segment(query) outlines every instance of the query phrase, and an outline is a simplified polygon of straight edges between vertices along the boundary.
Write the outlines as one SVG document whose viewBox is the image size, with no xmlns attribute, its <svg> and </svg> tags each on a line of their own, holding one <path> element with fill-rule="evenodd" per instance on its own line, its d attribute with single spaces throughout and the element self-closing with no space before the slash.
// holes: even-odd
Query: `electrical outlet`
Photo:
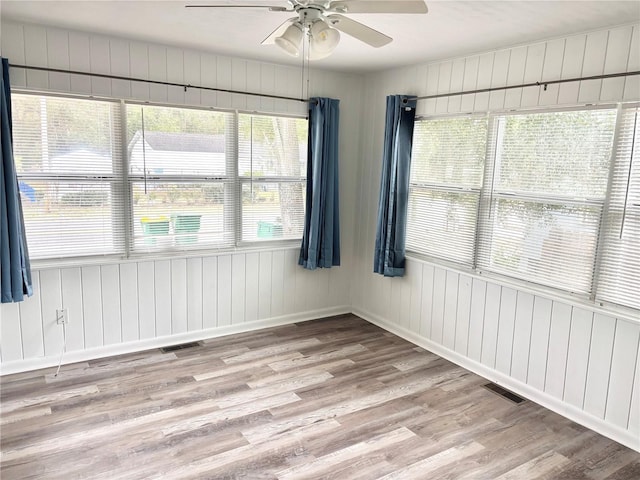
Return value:
<svg viewBox="0 0 640 480">
<path fill-rule="evenodd" d="M 68 324 L 68 318 L 67 309 L 57 309 L 56 312 L 56 323 L 60 325 L 63 324 Z"/>
</svg>

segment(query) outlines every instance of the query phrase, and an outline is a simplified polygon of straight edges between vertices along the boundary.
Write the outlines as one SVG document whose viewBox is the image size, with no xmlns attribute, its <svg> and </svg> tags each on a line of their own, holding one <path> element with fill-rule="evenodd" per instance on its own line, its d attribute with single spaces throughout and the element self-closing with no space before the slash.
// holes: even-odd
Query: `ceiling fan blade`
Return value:
<svg viewBox="0 0 640 480">
<path fill-rule="evenodd" d="M 338 14 L 333 14 L 326 17 L 331 25 L 338 30 L 374 47 L 377 48 L 381 47 L 391 42 L 392 38 L 359 22 L 353 20 Z"/>
<path fill-rule="evenodd" d="M 275 44 L 275 39 L 283 34 L 288 27 L 293 23 L 299 19 L 295 17 L 291 17 L 285 21 L 280 25 L 268 36 L 261 42 L 262 45 L 266 45 Z"/>
<path fill-rule="evenodd" d="M 274 12 L 291 12 L 295 11 L 286 7 L 279 6 L 261 5 L 245 5 L 223 4 L 195 4 L 193 5 L 185 5 L 185 8 L 254 8 L 252 9 L 260 8 L 267 9 Z"/>
<path fill-rule="evenodd" d="M 371 13 L 416 14 L 425 14 L 429 11 L 423 0 L 344 0 L 342 1 L 335 1 L 330 4 L 329 10 L 341 13 Z"/>
</svg>

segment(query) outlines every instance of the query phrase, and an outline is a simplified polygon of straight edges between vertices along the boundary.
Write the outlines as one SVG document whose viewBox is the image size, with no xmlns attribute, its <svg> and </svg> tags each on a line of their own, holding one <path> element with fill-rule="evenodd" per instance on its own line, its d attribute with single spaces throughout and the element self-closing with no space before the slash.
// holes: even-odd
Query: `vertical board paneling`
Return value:
<svg viewBox="0 0 640 480">
<path fill-rule="evenodd" d="M 71 70 L 82 71 L 84 72 L 91 71 L 91 60 L 89 36 L 85 34 L 74 32 L 69 32 L 69 65 Z M 71 75 L 70 82 L 70 87 L 71 91 L 80 94 L 91 94 L 91 78 L 84 75 Z"/>
<path fill-rule="evenodd" d="M 456 331 L 458 291 L 459 275 L 455 272 L 447 270 L 446 275 L 445 304 L 444 302 L 444 316 L 443 337 L 442 344 L 453 351 L 455 344 Z"/>
<path fill-rule="evenodd" d="M 44 356 L 44 349 L 42 325 L 41 296 L 41 291 L 39 277 L 39 272 L 34 270 L 32 273 L 32 279 L 33 295 L 19 304 L 23 354 L 24 358 L 35 358 Z"/>
<path fill-rule="evenodd" d="M 510 373 L 513 347 L 515 319 L 518 296 L 518 292 L 511 288 L 503 287 L 501 295 L 500 306 L 497 341 L 495 368 L 499 371 L 508 375 Z"/>
<path fill-rule="evenodd" d="M 446 290 L 446 269 L 436 267 L 434 270 L 433 297 L 432 322 L 431 335 L 430 339 L 441 344 L 443 339 L 444 319 L 444 310 Z"/>
<path fill-rule="evenodd" d="M 253 252 L 246 255 L 246 292 L 247 292 L 245 304 L 245 317 L 247 322 L 255 321 L 259 318 L 258 314 L 259 310 L 259 300 L 258 296 L 259 290 L 259 282 L 260 254 Z"/>
<path fill-rule="evenodd" d="M 24 32 L 25 63 L 29 65 L 48 66 L 47 49 L 47 33 L 45 28 L 41 26 L 31 25 L 24 25 Z M 29 69 L 26 73 L 27 86 L 31 89 L 47 89 L 49 85 L 48 73 Z"/>
<path fill-rule="evenodd" d="M 105 37 L 101 37 L 92 35 L 89 39 L 91 73 L 110 74 L 110 47 L 109 40 Z M 96 77 L 91 77 L 91 93 L 95 95 L 112 96 L 111 83 L 111 79 Z"/>
<path fill-rule="evenodd" d="M 564 394 L 568 349 L 571 326 L 572 307 L 566 304 L 558 302 L 553 302 L 551 316 L 551 322 L 548 349 L 548 356 L 546 366 L 545 392 L 557 398 L 562 399 Z"/>
<path fill-rule="evenodd" d="M 517 306 L 515 314 L 515 320 L 513 336 L 513 344 L 510 375 L 524 383 L 527 382 L 527 374 L 529 366 L 529 360 L 533 313 L 534 305 L 534 295 L 519 291 L 517 295 Z"/>
<path fill-rule="evenodd" d="M 272 274 L 271 270 L 272 264 L 272 252 L 261 252 L 259 256 L 259 286 L 258 290 L 259 304 L 259 311 L 258 315 L 260 319 L 269 318 L 271 315 L 271 294 L 272 296 L 271 280 Z"/>
<path fill-rule="evenodd" d="M 637 437 L 640 436 L 640 351 L 636 356 L 636 362 L 634 366 L 635 373 L 633 383 L 633 389 L 631 401 L 631 405 L 628 423 L 628 429 L 631 434 Z"/>
<path fill-rule="evenodd" d="M 491 87 L 501 87 L 506 86 L 508 74 L 511 50 L 503 50 L 495 53 L 491 83 Z M 499 110 L 504 107 L 505 95 L 505 90 L 490 92 L 489 99 L 489 110 Z"/>
<path fill-rule="evenodd" d="M 207 257 L 202 260 L 202 286 L 203 304 L 202 308 L 203 322 L 203 328 L 215 328 L 218 324 L 218 280 L 218 257 Z"/>
<path fill-rule="evenodd" d="M 284 290 L 285 252 L 281 250 L 277 251 L 274 251 L 272 256 L 271 279 L 271 290 L 272 294 L 271 301 L 271 313 L 272 317 L 278 317 L 284 314 L 284 298 L 285 294 Z"/>
<path fill-rule="evenodd" d="M 565 381 L 564 401 L 579 408 L 583 408 L 587 369 L 591 340 L 593 317 L 593 312 L 580 308 L 574 308 L 571 320 L 571 328 L 567 359 L 567 367 Z"/>
<path fill-rule="evenodd" d="M 477 83 L 477 89 L 489 88 L 491 85 L 495 54 L 493 52 L 480 55 L 479 60 Z M 475 94 L 474 105 L 474 111 L 481 112 L 488 110 L 489 106 L 489 93 L 488 92 Z"/>
<path fill-rule="evenodd" d="M 420 326 L 419 333 L 427 338 L 431 338 L 433 303 L 434 268 L 430 265 L 422 265 L 422 300 Z"/>
<path fill-rule="evenodd" d="M 101 269 L 102 307 L 103 328 L 105 345 L 121 343 L 122 339 L 121 306 L 119 276 L 119 267 L 116 265 L 103 265 Z"/>
<path fill-rule="evenodd" d="M 184 84 L 184 50 L 170 47 L 166 49 L 166 63 L 167 81 L 173 83 Z M 167 86 L 167 92 L 168 102 L 174 104 L 185 104 L 185 92 L 183 88 L 178 86 Z"/>
<path fill-rule="evenodd" d="M 465 72 L 465 59 L 458 59 L 453 62 L 452 67 L 450 86 L 450 92 L 457 92 L 462 91 Z M 448 113 L 456 113 L 461 111 L 461 95 L 456 95 L 448 98 Z"/>
<path fill-rule="evenodd" d="M 273 93 L 275 80 L 275 66 L 267 64 L 262 64 L 261 66 L 260 79 L 261 93 L 266 93 L 270 94 Z M 265 98 L 260 98 L 261 105 L 261 109 L 266 112 L 272 112 L 274 108 L 274 103 L 273 99 Z"/>
<path fill-rule="evenodd" d="M 217 87 L 223 89 L 232 89 L 231 63 L 231 59 L 227 57 L 218 56 L 216 60 L 217 65 L 216 69 L 217 77 Z M 231 94 L 222 92 L 217 92 L 217 105 L 223 108 L 232 108 L 232 101 Z"/>
<path fill-rule="evenodd" d="M 171 262 L 171 333 L 183 333 L 188 331 L 187 306 L 187 284 L 186 259 L 173 259 Z"/>
<path fill-rule="evenodd" d="M 524 83 L 530 83 L 542 80 L 542 70 L 545 56 L 546 44 L 540 43 L 528 47 L 524 78 L 523 79 Z M 536 86 L 523 88 L 520 107 L 525 107 L 536 106 L 538 103 L 541 87 Z"/>
<path fill-rule="evenodd" d="M 9 59 L 11 63 L 22 64 L 26 64 L 25 55 L 24 30 L 22 25 L 9 23 L 5 24 L 3 23 L 0 29 L 0 43 L 2 46 L 2 56 Z M 24 87 L 27 85 L 26 76 L 26 72 L 24 69 L 10 68 L 10 75 L 11 83 L 13 87 Z"/>
<path fill-rule="evenodd" d="M 201 74 L 201 64 L 200 66 L 201 57 L 199 53 L 191 51 L 185 51 L 183 59 L 184 73 L 184 83 L 188 85 L 202 85 Z M 184 92 L 185 100 L 185 104 L 196 105 L 201 105 L 201 90 L 197 88 L 187 88 L 186 92 Z"/>
<path fill-rule="evenodd" d="M 507 76 L 507 85 L 518 85 L 523 83 L 528 49 L 526 46 L 522 46 L 511 49 L 509 68 Z M 505 92 L 504 109 L 520 107 L 522 96 L 522 90 L 520 87 L 515 89 L 510 89 Z"/>
<path fill-rule="evenodd" d="M 456 352 L 466 356 L 467 352 L 469 332 L 471 305 L 472 283 L 472 278 L 465 275 L 460 275 L 458 285 L 457 299 L 456 330 L 456 335 L 454 348 Z"/>
<path fill-rule="evenodd" d="M 40 276 L 42 323 L 44 339 L 44 352 L 46 356 L 56 355 L 59 354 L 62 348 L 62 333 L 59 326 L 56 323 L 56 309 L 62 308 L 60 271 L 56 269 L 49 269 L 40 271 Z"/>
<path fill-rule="evenodd" d="M 261 88 L 260 84 L 261 78 L 261 66 L 256 62 L 250 62 L 247 66 L 247 79 L 246 88 L 248 92 L 259 93 Z M 246 108 L 249 110 L 260 110 L 260 99 L 258 96 L 248 95 L 246 101 Z"/>
<path fill-rule="evenodd" d="M 83 281 L 80 267 L 74 268 L 66 268 L 60 270 L 62 301 L 63 308 L 67 309 L 68 317 L 68 323 L 66 327 L 67 347 L 68 351 L 82 350 L 85 346 L 85 334 L 84 330 L 85 326 L 83 310 Z M 93 326 L 95 329 L 95 322 Z"/>
<path fill-rule="evenodd" d="M 589 356 L 584 405 L 584 410 L 593 415 L 599 418 L 604 418 L 606 403 L 614 337 L 616 324 L 616 319 L 600 314 L 595 314 L 593 319 L 592 340 Z"/>
<path fill-rule="evenodd" d="M 296 299 L 296 273 L 298 269 L 297 262 L 297 252 L 293 250 L 286 250 L 284 256 L 284 314 L 290 314 L 294 312 Z"/>
<path fill-rule="evenodd" d="M 210 54 L 201 54 L 200 64 L 201 66 L 201 73 L 200 71 L 202 85 L 209 87 L 217 87 L 217 60 L 215 56 Z M 217 91 L 201 90 L 201 104 L 205 106 L 213 106 L 217 105 Z"/>
<path fill-rule="evenodd" d="M 199 258 L 189 258 L 187 261 L 187 327 L 189 331 L 196 331 L 203 328 L 203 259 Z"/>
<path fill-rule="evenodd" d="M 132 78 L 149 79 L 149 56 L 148 47 L 146 44 L 135 42 L 130 42 L 129 47 L 129 52 L 130 70 Z M 140 82 L 131 82 L 131 90 L 132 98 L 140 100 L 149 100 L 150 92 L 148 83 Z"/>
<path fill-rule="evenodd" d="M 546 50 L 542 72 L 542 81 L 557 80 L 561 77 L 565 46 L 565 39 L 559 39 L 547 42 Z M 559 84 L 549 85 L 540 89 L 538 105 L 553 105 L 557 104 L 559 89 Z"/>
<path fill-rule="evenodd" d="M 98 347 L 104 345 L 104 325 L 102 315 L 102 292 L 100 270 L 99 266 L 82 267 L 82 292 L 83 308 L 85 348 Z"/>
<path fill-rule="evenodd" d="M 501 286 L 488 282 L 486 290 L 484 318 L 484 327 L 482 335 L 482 340 L 481 363 L 492 368 L 495 368 L 499 317 L 500 313 L 501 293 Z"/>
<path fill-rule="evenodd" d="M 69 35 L 67 31 L 56 29 L 47 29 L 47 65 L 52 68 L 66 70 L 70 68 L 69 43 Z M 69 74 L 53 72 L 49 73 L 49 88 L 55 91 L 69 92 L 71 86 Z"/>
<path fill-rule="evenodd" d="M 134 341 L 139 339 L 139 321 L 138 317 L 139 313 L 138 280 L 138 271 L 137 264 L 133 263 L 122 263 L 119 268 L 119 274 L 121 307 L 122 337 L 123 342 L 127 342 Z"/>
<path fill-rule="evenodd" d="M 17 303 L 2 304 L 2 316 L 0 326 L 0 350 L 2 362 L 8 362 L 20 360 L 23 358 L 20 317 L 19 307 Z"/>
<path fill-rule="evenodd" d="M 432 64 L 428 66 L 426 82 L 426 95 L 429 96 L 437 94 L 438 80 L 440 71 L 439 64 Z M 427 114 L 434 114 L 436 110 L 436 99 L 428 99 L 424 101 L 425 105 L 425 110 Z"/>
<path fill-rule="evenodd" d="M 218 257 L 218 276 L 217 280 L 218 292 L 218 326 L 222 326 L 231 325 L 232 321 L 232 255 L 225 255 Z"/>
<path fill-rule="evenodd" d="M 154 45 L 149 45 L 148 50 L 148 61 L 149 79 L 157 81 L 167 81 L 167 51 L 165 47 Z M 151 101 L 162 102 L 168 102 L 168 93 L 167 86 L 163 85 L 151 84 L 149 87 L 150 91 L 149 96 Z"/>
<path fill-rule="evenodd" d="M 638 360 L 640 329 L 640 324 L 632 323 L 618 319 L 616 327 L 613 354 L 611 362 L 611 369 L 605 419 L 618 427 L 626 429 L 628 425 L 633 387 L 633 382 Z"/>
<path fill-rule="evenodd" d="M 561 79 L 577 78 L 581 76 L 585 51 L 586 35 L 578 35 L 566 38 L 561 75 Z M 577 103 L 580 86 L 580 82 L 567 82 L 559 85 L 558 104 L 572 104 Z"/>
<path fill-rule="evenodd" d="M 156 313 L 155 290 L 155 263 L 150 261 L 148 262 L 142 262 L 138 263 L 138 289 L 139 333 L 140 339 L 152 338 L 156 336 Z"/>
<path fill-rule="evenodd" d="M 485 303 L 487 291 L 487 282 L 474 278 L 472 282 L 470 316 L 468 340 L 467 355 L 472 359 L 478 362 L 481 361 L 484 331 Z"/>
<path fill-rule="evenodd" d="M 608 31 L 600 31 L 598 32 L 593 32 L 587 35 L 582 72 L 583 77 L 598 75 L 603 73 L 608 37 Z M 580 82 L 578 101 L 581 103 L 586 103 L 597 102 L 600 97 L 602 80 L 589 80 Z"/>
<path fill-rule="evenodd" d="M 633 29 L 630 45 L 629 57 L 627 67 L 627 71 L 636 71 L 640 70 L 640 26 L 636 25 Z M 636 75 L 627 77 L 625 81 L 623 100 L 627 101 L 632 100 L 640 100 L 640 76 Z"/>
<path fill-rule="evenodd" d="M 245 258 L 245 254 L 233 254 L 231 260 L 231 266 L 232 270 L 231 275 L 231 324 L 239 324 L 245 322 L 245 291 L 246 285 Z"/>
<path fill-rule="evenodd" d="M 231 84 L 233 90 L 242 91 L 247 91 L 247 61 L 234 58 L 231 61 Z M 242 109 L 246 109 L 247 105 L 246 96 L 242 95 L 233 95 L 232 102 L 233 108 Z"/>
<path fill-rule="evenodd" d="M 446 93 L 450 91 L 450 87 L 452 70 L 452 62 L 444 62 L 440 64 L 438 80 L 438 84 L 437 93 L 439 94 Z M 442 97 L 437 99 L 436 100 L 436 113 L 446 113 L 448 109 L 448 103 L 449 97 Z"/>
<path fill-rule="evenodd" d="M 628 64 L 631 40 L 633 28 L 631 25 L 610 30 L 608 40 L 603 73 L 606 74 L 623 72 Z M 624 96 L 624 90 L 625 78 L 619 78 L 603 79 L 600 97 L 600 101 L 618 101 Z"/>
<path fill-rule="evenodd" d="M 172 287 L 171 260 L 160 260 L 155 262 L 154 273 L 155 301 L 156 308 L 155 313 L 156 335 L 160 337 L 170 335 L 172 328 L 172 297 L 171 299 Z"/>
<path fill-rule="evenodd" d="M 419 333 L 421 322 L 422 294 L 423 272 L 423 267 L 420 263 L 408 262 L 407 268 L 411 278 L 410 305 L 409 313 L 410 319 L 408 329 L 413 332 Z"/>
<path fill-rule="evenodd" d="M 129 42 L 116 39 L 110 39 L 110 70 L 112 75 L 130 77 L 130 57 Z M 131 81 L 114 79 L 112 82 L 112 93 L 115 98 L 131 98 Z"/>
<path fill-rule="evenodd" d="M 534 300 L 530 347 L 528 364 L 527 383 L 540 391 L 544 391 L 546 375 L 546 367 L 550 335 L 551 321 L 552 301 L 548 299 L 536 296 Z"/>
</svg>

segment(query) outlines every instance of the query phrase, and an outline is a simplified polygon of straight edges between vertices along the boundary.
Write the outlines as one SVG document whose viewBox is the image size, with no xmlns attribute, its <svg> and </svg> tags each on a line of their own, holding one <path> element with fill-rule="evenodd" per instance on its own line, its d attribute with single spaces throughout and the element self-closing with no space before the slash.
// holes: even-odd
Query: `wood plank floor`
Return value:
<svg viewBox="0 0 640 480">
<path fill-rule="evenodd" d="M 640 455 L 531 402 L 515 404 L 483 387 L 484 379 L 356 317 L 348 315 L 213 339 L 193 348 L 165 354 L 156 350 L 66 366 L 56 379 L 52 369 L 1 377 L 1 479 L 144 479 L 148 478 L 275 479 L 534 479 L 640 479 Z"/>
</svg>

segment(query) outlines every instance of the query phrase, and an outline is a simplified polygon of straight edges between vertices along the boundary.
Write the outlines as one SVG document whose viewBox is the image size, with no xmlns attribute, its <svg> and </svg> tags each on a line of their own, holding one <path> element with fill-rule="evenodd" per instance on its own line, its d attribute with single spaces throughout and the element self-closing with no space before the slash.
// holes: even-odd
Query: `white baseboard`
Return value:
<svg viewBox="0 0 640 480">
<path fill-rule="evenodd" d="M 256 321 L 207 329 L 141 340 L 92 348 L 84 350 L 67 352 L 63 357 L 63 365 L 136 352 L 178 344 L 203 340 L 244 332 L 338 315 L 351 313 L 351 306 L 339 306 L 270 318 Z M 57 366 L 59 361 L 59 355 L 54 356 L 42 357 L 7 362 L 0 365 L 0 376 Z"/>
<path fill-rule="evenodd" d="M 633 435 L 628 431 L 609 423 L 546 393 L 538 390 L 509 376 L 488 367 L 432 341 L 405 328 L 391 323 L 376 315 L 353 307 L 352 313 L 431 352 L 510 390 L 546 408 L 634 450 L 640 452 L 640 438 Z"/>
</svg>

